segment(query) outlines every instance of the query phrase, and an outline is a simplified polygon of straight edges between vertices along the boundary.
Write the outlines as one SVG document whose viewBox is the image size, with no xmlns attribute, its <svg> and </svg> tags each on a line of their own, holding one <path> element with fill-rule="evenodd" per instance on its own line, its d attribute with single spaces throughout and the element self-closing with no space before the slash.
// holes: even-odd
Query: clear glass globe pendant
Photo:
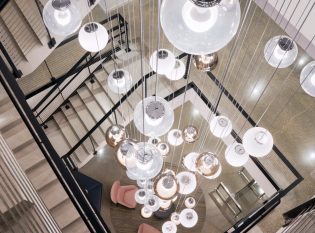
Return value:
<svg viewBox="0 0 315 233">
<path fill-rule="evenodd" d="M 164 99 L 160 97 L 156 96 L 153 96 L 146 98 L 138 103 L 134 111 L 134 123 L 137 129 L 143 134 L 150 137 L 158 137 L 168 132 L 172 126 L 174 121 L 174 114 L 173 110 L 168 102 Z M 144 111 L 144 116 L 143 114 Z"/>
<path fill-rule="evenodd" d="M 291 65 L 295 60 L 298 54 L 298 48 L 295 42 L 289 37 L 283 35 L 281 36 L 277 36 L 270 39 L 265 46 L 264 53 L 265 60 L 272 66 L 275 67 L 281 68 L 285 68 Z"/>
<path fill-rule="evenodd" d="M 74 1 L 66 0 L 49 0 L 45 5 L 43 11 L 43 20 L 47 28 L 54 34 L 62 36 L 66 36 L 71 34 L 78 30 L 80 26 L 82 21 L 82 17 L 78 7 L 74 3 Z"/>
<path fill-rule="evenodd" d="M 162 233 L 176 233 L 177 231 L 177 227 L 175 223 L 171 221 L 166 221 L 162 226 Z"/>
<path fill-rule="evenodd" d="M 191 228 L 195 226 L 197 224 L 198 220 L 198 215 L 196 211 L 194 209 L 186 208 L 187 209 L 183 209 L 180 214 L 179 220 L 182 225 L 183 226 L 187 228 Z"/>
<path fill-rule="evenodd" d="M 103 49 L 104 49 L 108 42 L 108 33 L 105 27 L 100 24 L 95 22 L 91 22 L 86 24 L 82 26 L 79 32 L 78 37 L 79 42 L 82 48 L 90 52 L 97 52 Z"/>
<path fill-rule="evenodd" d="M 107 81 L 109 89 L 113 92 L 117 94 L 123 94 L 127 93 L 130 89 L 132 85 L 132 77 L 128 71 L 123 69 L 119 69 L 112 71 L 109 75 Z"/>
<path fill-rule="evenodd" d="M 313 97 L 315 97 L 315 61 L 313 61 L 309 63 L 302 69 L 300 76 L 300 84 L 303 90 L 309 95 Z"/>
<path fill-rule="evenodd" d="M 206 1 L 200 0 L 164 0 L 161 7 L 160 20 L 161 18 L 161 26 L 168 40 L 178 49 L 189 54 L 198 55 L 204 55 L 213 53 L 219 50 L 228 44 L 232 39 L 236 33 L 240 22 L 240 13 L 241 15 L 239 0 L 210 0 Z"/>
</svg>

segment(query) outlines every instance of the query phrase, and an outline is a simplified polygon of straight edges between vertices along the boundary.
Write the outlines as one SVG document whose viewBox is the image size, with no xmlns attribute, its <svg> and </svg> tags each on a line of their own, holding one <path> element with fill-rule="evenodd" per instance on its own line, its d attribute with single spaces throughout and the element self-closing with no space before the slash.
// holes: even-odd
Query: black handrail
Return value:
<svg viewBox="0 0 315 233">
<path fill-rule="evenodd" d="M 58 179 L 67 193 L 73 204 L 88 228 L 92 232 L 109 233 L 110 231 L 106 224 L 98 212 L 93 207 L 90 203 L 84 191 L 80 187 L 75 178 L 70 170 L 60 158 L 33 114 L 26 101 L 23 93 L 1 56 L 0 57 L 0 68 L 1 72 L 0 81 L 20 115 L 31 134 L 33 138 L 36 142 L 47 161 L 50 165 Z"/>
<path fill-rule="evenodd" d="M 17 69 L 17 68 L 9 55 L 2 43 L 0 41 L 0 49 L 4 56 L 6 60 L 9 64 L 12 70 L 13 74 L 16 78 L 18 78 L 22 77 L 23 73 L 22 74 L 21 70 Z"/>
</svg>

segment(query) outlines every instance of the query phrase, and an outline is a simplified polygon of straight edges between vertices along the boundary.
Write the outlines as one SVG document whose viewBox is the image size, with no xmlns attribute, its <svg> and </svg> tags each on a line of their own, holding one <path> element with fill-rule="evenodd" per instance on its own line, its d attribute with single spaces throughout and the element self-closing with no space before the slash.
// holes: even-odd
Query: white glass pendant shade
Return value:
<svg viewBox="0 0 315 233">
<path fill-rule="evenodd" d="M 185 206 L 188 208 L 194 208 L 196 204 L 196 200 L 192 197 L 189 197 L 185 199 Z"/>
<path fill-rule="evenodd" d="M 198 55 L 203 55 L 212 53 L 218 51 L 229 43 L 237 32 L 240 20 L 240 5 L 238 0 L 232 0 L 212 1 L 213 2 L 219 2 L 210 7 L 199 7 L 190 0 L 164 0 L 161 7 L 161 15 L 160 13 L 161 25 L 164 33 L 170 42 L 172 44 L 178 49 L 189 54 Z"/>
<path fill-rule="evenodd" d="M 108 145 L 112 147 L 116 147 L 121 141 L 127 138 L 127 132 L 126 132 L 124 127 L 120 125 L 111 125 L 107 130 L 105 136 L 106 141 Z"/>
<path fill-rule="evenodd" d="M 138 179 L 150 179 L 156 176 L 161 171 L 163 163 L 163 157 L 155 146 L 149 143 L 140 142 L 133 147 L 129 149 L 125 159 L 127 171 L 129 172 L 131 177 L 135 177 Z"/>
<path fill-rule="evenodd" d="M 148 192 L 144 189 L 138 189 L 135 194 L 135 199 L 138 204 L 144 204 L 147 197 L 148 196 Z"/>
<path fill-rule="evenodd" d="M 246 131 L 243 137 L 243 145 L 246 152 L 251 155 L 255 157 L 261 157 L 265 156 L 271 152 L 273 147 L 273 138 L 271 134 L 267 129 L 260 127 L 255 127 Z"/>
<path fill-rule="evenodd" d="M 168 74 L 169 73 L 174 69 L 176 62 L 175 56 L 174 55 L 171 51 L 164 49 L 159 49 L 159 51 L 154 51 L 150 58 L 150 65 L 153 70 L 159 74 L 164 75 Z"/>
<path fill-rule="evenodd" d="M 208 179 L 213 179 L 219 176 L 222 170 L 221 164 L 220 163 L 216 155 L 210 152 L 207 152 L 200 154 L 196 160 L 196 168 L 199 173 L 203 176 Z"/>
<path fill-rule="evenodd" d="M 244 165 L 248 161 L 249 157 L 249 155 L 245 150 L 242 144 L 235 142 L 234 142 L 226 148 L 225 153 L 225 158 L 228 163 L 232 166 L 236 167 L 240 167 Z"/>
<path fill-rule="evenodd" d="M 174 114 L 173 110 L 168 102 L 164 99 L 160 97 L 156 96 L 152 96 L 147 98 L 146 98 L 138 103 L 134 111 L 134 123 L 137 129 L 143 134 L 150 137 L 158 137 L 168 132 L 171 128 L 173 124 L 174 120 Z M 144 117 L 143 114 L 143 107 L 144 109 Z"/>
<path fill-rule="evenodd" d="M 298 53 L 298 48 L 295 42 L 289 37 L 282 35 L 280 36 L 276 36 L 270 39 L 265 46 L 264 51 L 264 55 L 265 59 L 271 66 L 281 68 L 285 68 L 291 65 L 296 60 Z"/>
<path fill-rule="evenodd" d="M 198 220 L 198 215 L 195 210 L 188 208 L 184 209 L 183 209 L 180 214 L 180 218 L 179 219 L 181 224 L 186 228 L 191 228 L 193 227 L 197 224 Z"/>
<path fill-rule="evenodd" d="M 160 152 L 162 156 L 166 156 L 169 152 L 170 151 L 169 144 L 164 142 L 162 142 L 158 144 L 157 147 Z"/>
<path fill-rule="evenodd" d="M 185 67 L 184 63 L 181 60 L 177 59 L 176 58 L 176 62 L 174 67 L 173 70 L 165 75 L 169 80 L 176 81 L 182 79 L 184 77 L 186 68 Z"/>
<path fill-rule="evenodd" d="M 177 225 L 181 224 L 180 223 L 179 218 L 179 213 L 175 212 L 174 211 L 171 215 L 171 221 L 175 223 Z"/>
<path fill-rule="evenodd" d="M 162 233 L 176 233 L 177 231 L 177 227 L 175 223 L 171 221 L 166 221 L 168 222 L 163 223 L 162 228 Z"/>
<path fill-rule="evenodd" d="M 48 30 L 54 34 L 62 36 L 66 36 L 71 34 L 78 30 L 80 26 L 82 21 L 82 17 L 79 8 L 76 6 L 74 1 L 66 0 L 49 0 L 45 5 L 43 11 L 43 20 Z"/>
<path fill-rule="evenodd" d="M 188 143 L 192 143 L 196 141 L 198 137 L 198 130 L 195 126 L 191 125 L 189 125 L 185 127 L 183 131 L 183 137 L 184 141 Z"/>
<path fill-rule="evenodd" d="M 87 51 L 92 52 L 98 52 L 103 49 L 104 49 L 108 42 L 108 33 L 105 27 L 100 24 L 96 22 L 91 22 L 82 26 L 79 32 L 78 37 L 79 42 L 82 48 Z"/>
<path fill-rule="evenodd" d="M 150 218 L 153 214 L 153 212 L 144 206 L 141 208 L 141 216 L 144 218 Z"/>
<path fill-rule="evenodd" d="M 147 179 L 143 179 L 139 178 L 141 179 L 137 179 L 137 183 L 138 187 L 143 188 L 145 188 L 145 186 L 148 181 Z"/>
<path fill-rule="evenodd" d="M 125 70 L 121 69 L 119 69 L 112 71 L 109 75 L 107 81 L 109 89 L 113 92 L 117 94 L 123 94 L 127 93 L 130 89 L 132 85 L 132 78 L 129 72 Z"/>
<path fill-rule="evenodd" d="M 232 131 L 232 124 L 230 120 L 227 117 L 223 116 L 217 116 L 213 118 L 210 123 L 210 130 L 215 137 L 223 138 L 229 135 Z"/>
<path fill-rule="evenodd" d="M 121 165 L 126 166 L 125 159 L 126 156 L 130 148 L 135 146 L 137 142 L 131 139 L 124 139 L 119 143 L 118 148 L 116 153 L 116 157 L 118 161 Z"/>
<path fill-rule="evenodd" d="M 160 203 L 160 208 L 166 209 L 170 209 L 169 208 L 172 204 L 172 200 L 167 200 L 159 199 Z"/>
<path fill-rule="evenodd" d="M 161 199 L 165 200 L 169 200 L 173 198 L 177 195 L 179 189 L 179 185 L 177 181 L 175 176 L 170 172 L 167 172 L 162 174 L 154 180 L 154 193 Z"/>
<path fill-rule="evenodd" d="M 182 136 L 182 131 L 178 129 L 172 129 L 174 130 L 170 130 L 167 136 L 168 142 L 170 145 L 174 146 L 178 146 L 182 144 L 184 140 Z"/>
<path fill-rule="evenodd" d="M 147 209 L 152 211 L 153 212 L 157 211 L 160 207 L 159 203 L 159 199 L 156 195 L 152 194 L 149 194 L 146 199 L 144 205 Z"/>
<path fill-rule="evenodd" d="M 179 173 L 176 176 L 177 180 L 179 184 L 179 193 L 182 194 L 186 195 L 191 193 L 195 190 L 197 186 L 197 182 L 195 174 L 191 172 L 184 171 Z"/>
<path fill-rule="evenodd" d="M 309 95 L 313 97 L 315 97 L 315 61 L 313 61 L 309 63 L 302 69 L 300 76 L 300 82 L 301 86 L 305 92 Z"/>
<path fill-rule="evenodd" d="M 185 167 L 186 168 L 190 171 L 195 172 L 196 170 L 196 159 L 197 159 L 199 155 L 200 154 L 196 152 L 192 152 L 190 153 L 185 156 L 184 156 L 183 160 L 183 164 Z"/>
<path fill-rule="evenodd" d="M 148 143 L 150 143 L 154 145 L 155 146 L 157 146 L 159 142 L 160 144 L 161 140 L 162 139 L 158 138 L 151 137 L 148 139 Z"/>
</svg>

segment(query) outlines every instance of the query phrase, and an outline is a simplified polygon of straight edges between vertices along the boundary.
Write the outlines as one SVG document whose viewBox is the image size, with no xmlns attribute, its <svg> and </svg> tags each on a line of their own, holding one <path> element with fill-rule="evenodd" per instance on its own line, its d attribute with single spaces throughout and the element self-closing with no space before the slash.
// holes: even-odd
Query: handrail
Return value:
<svg viewBox="0 0 315 233">
<path fill-rule="evenodd" d="M 230 209 L 234 214 L 236 216 L 242 212 L 242 209 L 240 205 L 236 200 L 231 194 L 230 192 L 224 184 L 225 183 L 221 182 L 220 183 L 216 189 L 215 190 L 219 196 L 222 200 L 222 201 L 226 203 Z M 224 197 L 219 190 L 220 186 L 225 191 L 229 198 L 234 203 L 238 210 L 238 212 L 236 212 L 228 202 L 228 199 L 225 199 Z"/>
<path fill-rule="evenodd" d="M 4 46 L 0 41 L 0 49 L 4 56 L 6 60 L 9 64 L 12 69 L 13 73 L 13 75 L 17 78 L 18 78 L 22 77 L 23 73 L 22 74 L 21 70 L 17 69 L 17 68 L 9 55 Z"/>
</svg>

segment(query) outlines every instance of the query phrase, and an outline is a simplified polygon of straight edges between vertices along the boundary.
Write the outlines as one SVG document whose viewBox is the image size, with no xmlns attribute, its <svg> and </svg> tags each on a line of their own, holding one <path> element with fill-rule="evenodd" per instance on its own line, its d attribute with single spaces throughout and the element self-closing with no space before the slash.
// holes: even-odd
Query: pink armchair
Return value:
<svg viewBox="0 0 315 233">
<path fill-rule="evenodd" d="M 136 207 L 135 194 L 138 189 L 136 186 L 132 185 L 122 186 L 120 185 L 120 181 L 115 181 L 112 186 L 111 191 L 111 200 L 116 204 L 120 204 L 128 208 L 134 208 Z"/>
<path fill-rule="evenodd" d="M 138 233 L 161 233 L 160 231 L 150 225 L 143 223 L 141 224 L 140 224 L 138 229 Z"/>
</svg>

